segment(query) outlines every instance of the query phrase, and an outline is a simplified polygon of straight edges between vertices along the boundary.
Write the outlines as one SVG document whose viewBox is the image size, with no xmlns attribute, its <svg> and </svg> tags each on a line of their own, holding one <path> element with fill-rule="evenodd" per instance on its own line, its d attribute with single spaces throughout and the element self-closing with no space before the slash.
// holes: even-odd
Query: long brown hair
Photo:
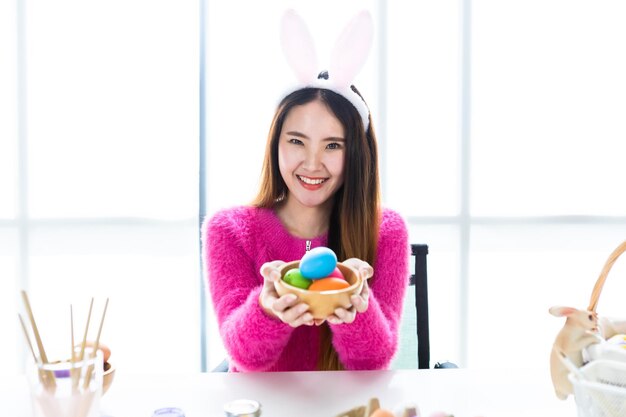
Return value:
<svg viewBox="0 0 626 417">
<path fill-rule="evenodd" d="M 277 207 L 286 197 L 288 189 L 279 171 L 278 158 L 278 144 L 283 124 L 289 112 L 294 106 L 303 105 L 318 99 L 326 104 L 344 127 L 345 137 L 344 183 L 335 194 L 331 211 L 328 235 L 328 246 L 336 253 L 339 261 L 357 257 L 373 266 L 377 247 L 380 216 L 380 192 L 377 143 L 370 117 L 370 125 L 366 133 L 359 114 L 354 106 L 342 96 L 330 90 L 315 88 L 304 88 L 290 94 L 282 100 L 278 107 L 272 122 L 268 137 L 258 193 L 252 204 L 257 207 L 272 208 Z M 327 323 L 323 323 L 321 335 L 320 358 L 318 364 L 319 370 L 333 370 L 344 369 L 332 344 L 332 335 Z M 355 87 L 351 88 L 360 95 Z"/>
</svg>

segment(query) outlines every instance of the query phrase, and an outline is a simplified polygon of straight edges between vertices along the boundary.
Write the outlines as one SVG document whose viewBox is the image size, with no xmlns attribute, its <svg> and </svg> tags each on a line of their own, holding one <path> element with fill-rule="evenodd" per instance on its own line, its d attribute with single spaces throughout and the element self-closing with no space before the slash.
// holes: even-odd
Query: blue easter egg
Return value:
<svg viewBox="0 0 626 417">
<path fill-rule="evenodd" d="M 326 247 L 318 247 L 308 251 L 302 258 L 299 267 L 301 273 L 305 278 L 314 279 L 324 278 L 333 272 L 337 263 L 337 258 L 335 253 L 330 249 Z"/>
</svg>

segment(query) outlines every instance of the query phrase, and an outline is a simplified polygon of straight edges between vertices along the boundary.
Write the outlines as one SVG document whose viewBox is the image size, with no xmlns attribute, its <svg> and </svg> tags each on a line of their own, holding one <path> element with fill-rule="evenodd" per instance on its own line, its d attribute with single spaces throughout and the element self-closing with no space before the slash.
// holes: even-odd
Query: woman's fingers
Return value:
<svg viewBox="0 0 626 417">
<path fill-rule="evenodd" d="M 298 297 L 294 294 L 284 294 L 286 295 L 275 299 L 272 305 L 272 309 L 277 312 L 282 312 L 292 307 L 297 303 Z"/>
<path fill-rule="evenodd" d="M 369 297 L 370 291 L 369 285 L 367 280 L 365 280 L 364 279 L 363 284 L 361 291 L 359 295 L 362 297 L 367 298 Z"/>
<path fill-rule="evenodd" d="M 299 303 L 294 306 L 286 309 L 279 313 L 279 317 L 282 321 L 286 323 L 293 327 L 297 327 L 304 324 L 309 325 L 313 325 L 313 316 L 308 312 L 309 306 L 304 303 Z"/>
<path fill-rule="evenodd" d="M 298 297 L 293 294 L 288 294 L 275 299 L 271 304 L 271 310 L 281 321 L 293 327 L 297 327 L 301 325 L 314 325 L 312 314 L 308 312 L 309 308 L 308 304 L 300 302 L 299 301 Z"/>
<path fill-rule="evenodd" d="M 350 266 L 357 270 L 363 279 L 366 280 L 372 277 L 374 273 L 373 269 L 368 263 L 357 258 L 351 258 L 344 261 L 343 264 Z"/>
<path fill-rule="evenodd" d="M 361 296 L 355 295 L 351 296 L 351 301 L 354 308 L 358 313 L 362 313 L 366 311 L 368 307 L 368 303 L 367 299 Z"/>
<path fill-rule="evenodd" d="M 279 267 L 285 263 L 285 262 L 279 260 L 275 261 L 268 262 L 263 264 L 260 269 L 260 273 L 264 278 L 266 280 L 273 281 L 271 282 L 277 281 L 280 277 Z"/>
<path fill-rule="evenodd" d="M 330 324 L 353 323 L 356 318 L 357 313 L 362 313 L 366 311 L 368 307 L 368 296 L 369 292 L 367 292 L 366 296 L 362 293 L 359 295 L 352 295 L 351 300 L 352 306 L 349 308 L 339 308 L 335 309 L 334 314 L 328 317 L 327 320 Z"/>
<path fill-rule="evenodd" d="M 374 271 L 372 267 L 368 264 L 367 264 L 360 268 L 359 271 L 364 280 L 366 280 L 372 277 L 374 273 Z"/>
<path fill-rule="evenodd" d="M 347 309 L 343 308 L 339 308 L 335 309 L 334 314 L 330 316 L 326 319 L 332 324 L 339 324 L 344 323 L 348 324 L 353 322 L 356 317 L 356 310 L 354 306 L 350 307 L 352 308 Z"/>
</svg>

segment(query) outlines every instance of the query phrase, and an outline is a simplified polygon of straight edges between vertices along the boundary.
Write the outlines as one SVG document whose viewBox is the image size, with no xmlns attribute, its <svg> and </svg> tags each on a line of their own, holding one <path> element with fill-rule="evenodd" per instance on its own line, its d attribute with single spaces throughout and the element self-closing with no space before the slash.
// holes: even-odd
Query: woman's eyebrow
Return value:
<svg viewBox="0 0 626 417">
<path fill-rule="evenodd" d="M 285 133 L 285 134 L 289 136 L 293 136 L 302 138 L 306 139 L 310 138 L 306 135 L 300 132 L 296 131 L 289 131 Z M 333 136 L 322 139 L 324 141 L 341 142 L 345 142 L 345 139 L 342 137 L 336 137 Z"/>
<path fill-rule="evenodd" d="M 285 133 L 290 136 L 294 136 L 302 138 L 304 138 L 308 139 L 308 136 L 300 132 L 296 131 L 289 131 Z"/>
</svg>

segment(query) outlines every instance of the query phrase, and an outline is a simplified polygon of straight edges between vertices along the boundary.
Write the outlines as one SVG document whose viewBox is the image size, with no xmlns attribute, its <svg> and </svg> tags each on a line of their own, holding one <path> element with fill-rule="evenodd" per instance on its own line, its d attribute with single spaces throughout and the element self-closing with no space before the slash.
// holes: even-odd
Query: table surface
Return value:
<svg viewBox="0 0 626 417">
<path fill-rule="evenodd" d="M 433 369 L 427 370 L 312 372 L 254 373 L 202 373 L 187 375 L 128 375 L 117 370 L 110 390 L 103 396 L 101 406 L 104 417 L 150 417 L 155 409 L 166 407 L 177 407 L 182 409 L 187 417 L 224 417 L 223 404 L 236 399 L 252 399 L 262 403 L 262 417 L 332 417 L 359 405 L 364 405 L 373 397 L 378 398 L 382 407 L 393 411 L 407 404 L 417 404 L 423 417 L 429 417 L 434 411 L 445 411 L 458 417 L 576 417 L 576 407 L 572 396 L 565 401 L 558 400 L 553 392 L 548 370 L 516 369 L 483 370 L 465 369 Z M 0 402 L 3 417 L 27 417 L 30 413 L 26 381 L 17 377 L 12 383 L 6 380 L 0 383 Z"/>
</svg>

